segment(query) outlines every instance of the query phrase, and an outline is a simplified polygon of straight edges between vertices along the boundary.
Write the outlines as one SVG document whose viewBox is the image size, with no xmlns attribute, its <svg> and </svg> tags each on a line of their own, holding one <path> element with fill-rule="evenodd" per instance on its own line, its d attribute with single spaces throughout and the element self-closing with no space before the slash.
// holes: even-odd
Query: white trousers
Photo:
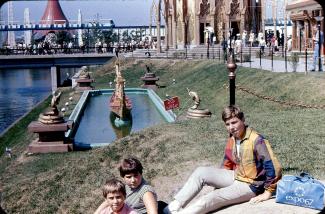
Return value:
<svg viewBox="0 0 325 214">
<path fill-rule="evenodd" d="M 219 208 L 233 204 L 245 202 L 256 196 L 256 194 L 252 191 L 247 183 L 241 182 L 234 180 L 234 171 L 230 170 L 222 169 L 214 167 L 198 167 L 192 174 L 180 191 L 176 194 L 174 198 L 184 207 L 198 194 L 205 184 L 216 188 L 215 190 L 203 196 L 196 201 L 192 204 L 180 211 L 179 214 L 202 214 L 219 209 Z"/>
</svg>

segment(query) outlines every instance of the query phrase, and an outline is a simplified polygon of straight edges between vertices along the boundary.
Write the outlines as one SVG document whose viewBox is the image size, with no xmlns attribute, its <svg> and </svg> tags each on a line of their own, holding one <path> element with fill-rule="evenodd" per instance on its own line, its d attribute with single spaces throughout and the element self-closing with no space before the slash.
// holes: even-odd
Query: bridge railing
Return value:
<svg viewBox="0 0 325 214">
<path fill-rule="evenodd" d="M 65 48 L 10 48 L 4 47 L 6 48 L 0 48 L 0 55 L 42 55 L 61 54 L 65 54 L 84 53 L 103 53 L 104 51 L 94 47 L 87 47 L 81 48 L 83 47 Z"/>
<path fill-rule="evenodd" d="M 0 25 L 0 31 L 17 31 L 36 30 L 61 30 L 80 29 L 110 29 L 114 28 L 114 25 L 106 24 L 90 25 L 92 24 L 71 24 L 66 24 L 20 24 Z"/>
<path fill-rule="evenodd" d="M 103 54 L 108 53 L 112 53 L 115 51 L 114 47 L 102 47 L 88 46 L 84 46 L 82 47 L 74 47 L 70 48 L 66 47 L 60 48 L 46 48 L 48 47 L 40 48 L 10 48 L 8 47 L 0 48 L 0 55 L 43 55 L 64 54 L 81 54 L 94 53 Z M 118 48 L 120 52 L 131 52 L 135 49 L 140 47 L 134 47 L 129 46 L 125 47 L 120 47 Z"/>
</svg>

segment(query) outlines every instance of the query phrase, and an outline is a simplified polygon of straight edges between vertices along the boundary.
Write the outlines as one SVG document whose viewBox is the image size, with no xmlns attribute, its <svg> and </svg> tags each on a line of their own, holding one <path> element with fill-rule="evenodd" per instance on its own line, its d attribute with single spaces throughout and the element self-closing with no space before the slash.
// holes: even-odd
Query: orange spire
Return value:
<svg viewBox="0 0 325 214">
<path fill-rule="evenodd" d="M 44 13 L 40 21 L 40 24 L 60 24 L 67 23 L 68 21 L 63 12 L 58 0 L 48 0 L 46 8 Z"/>
</svg>

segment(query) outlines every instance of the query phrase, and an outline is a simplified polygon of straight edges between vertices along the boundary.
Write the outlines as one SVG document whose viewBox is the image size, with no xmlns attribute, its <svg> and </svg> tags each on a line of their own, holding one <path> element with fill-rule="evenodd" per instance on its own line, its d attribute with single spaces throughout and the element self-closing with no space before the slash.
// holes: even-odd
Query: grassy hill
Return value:
<svg viewBox="0 0 325 214">
<path fill-rule="evenodd" d="M 176 123 L 155 126 L 116 141 L 109 146 L 88 151 L 59 154 L 25 155 L 26 148 L 35 135 L 23 131 L 31 120 L 35 119 L 41 110 L 45 108 L 45 104 L 36 108 L 29 117 L 17 124 L 17 131 L 11 130 L 0 139 L 2 147 L 9 144 L 13 149 L 14 156 L 11 160 L 3 155 L 0 158 L 0 190 L 2 194 L 1 206 L 11 213 L 92 213 L 103 200 L 100 187 L 109 176 L 118 176 L 116 166 L 120 158 L 125 155 L 133 155 L 138 157 L 145 167 L 144 177 L 156 187 L 160 199 L 168 201 L 175 190 L 182 185 L 189 174 L 199 165 L 219 165 L 222 159 L 223 151 L 227 134 L 220 116 L 223 108 L 229 103 L 228 90 L 225 85 L 228 84 L 228 72 L 225 66 L 214 61 L 134 60 L 127 60 L 122 62 L 122 73 L 127 80 L 126 87 L 137 87 L 142 84 L 140 77 L 144 75 L 146 63 L 160 78 L 159 84 L 162 86 L 157 93 L 163 98 L 167 94 L 171 96 L 179 96 L 182 107 L 174 112 L 180 117 Z M 325 179 L 325 109 L 302 108 L 285 105 L 259 98 L 241 91 L 236 91 L 236 103 L 246 112 L 246 122 L 269 139 L 274 150 L 283 167 L 285 174 L 296 174 L 305 171 L 320 179 Z M 295 103 L 300 102 L 313 105 L 325 105 L 325 78 L 323 73 L 314 73 L 306 75 L 299 73 L 278 73 L 238 67 L 236 74 L 236 83 L 261 95 L 273 97 L 279 100 Z M 185 118 L 187 108 L 194 105 L 187 93 L 186 87 L 197 92 L 202 100 L 201 107 L 210 109 L 213 114 L 210 119 L 190 120 Z M 114 67 L 113 61 L 92 73 L 96 80 L 95 88 L 109 88 L 108 82 L 114 80 Z M 62 100 L 67 100 L 72 92 L 67 90 Z M 174 78 L 177 84 L 172 84 Z"/>
</svg>

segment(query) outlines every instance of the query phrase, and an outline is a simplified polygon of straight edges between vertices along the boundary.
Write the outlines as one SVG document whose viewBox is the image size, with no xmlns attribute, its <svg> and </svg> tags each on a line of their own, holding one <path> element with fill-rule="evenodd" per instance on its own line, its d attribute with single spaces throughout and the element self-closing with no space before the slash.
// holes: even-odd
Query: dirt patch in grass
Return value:
<svg viewBox="0 0 325 214">
<path fill-rule="evenodd" d="M 208 162 L 203 160 L 204 161 L 191 161 L 181 162 L 177 164 L 173 165 L 173 169 L 174 173 L 172 172 L 167 176 L 161 176 L 156 178 L 152 180 L 152 183 L 159 197 L 159 200 L 162 200 L 166 202 L 171 202 L 169 201 L 173 200 L 173 196 L 177 193 L 184 184 L 188 178 L 195 169 L 200 166 L 215 166 L 215 163 Z"/>
</svg>

